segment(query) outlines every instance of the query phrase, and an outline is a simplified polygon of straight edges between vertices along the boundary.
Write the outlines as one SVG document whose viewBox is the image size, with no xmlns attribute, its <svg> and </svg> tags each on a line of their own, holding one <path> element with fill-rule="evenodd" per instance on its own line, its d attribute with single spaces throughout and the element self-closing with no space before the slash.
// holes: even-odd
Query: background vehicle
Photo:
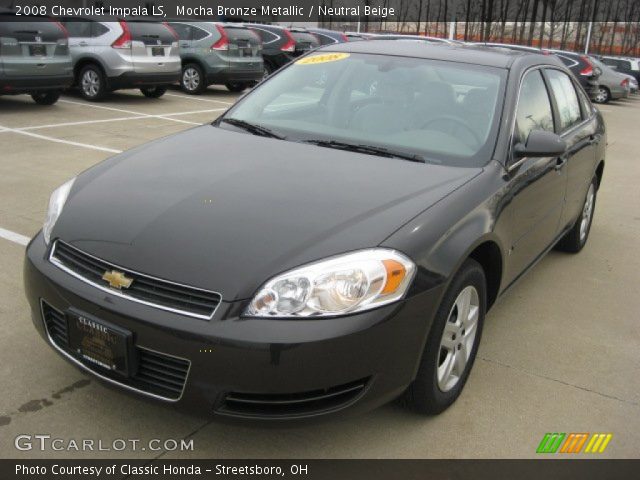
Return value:
<svg viewBox="0 0 640 480">
<path fill-rule="evenodd" d="M 590 56 L 590 61 L 601 70 L 601 74 L 598 78 L 598 90 L 594 99 L 595 103 L 606 103 L 612 100 L 629 97 L 630 89 L 630 84 L 628 76 L 618 72 L 596 59 Z"/>
<path fill-rule="evenodd" d="M 255 32 L 240 24 L 227 24 L 208 22 L 197 22 L 186 20 L 173 20 L 168 23 L 175 31 L 179 37 L 180 55 L 182 63 L 181 86 L 186 93 L 201 94 L 210 84 L 224 84 L 230 91 L 239 92 L 254 84 L 263 78 L 264 70 L 261 40 Z"/>
<path fill-rule="evenodd" d="M 382 34 L 374 38 L 377 40 L 412 40 L 423 41 L 429 43 L 452 44 L 453 42 L 447 39 L 442 38 L 425 36 L 415 35 L 387 34 Z"/>
<path fill-rule="evenodd" d="M 363 41 L 373 39 L 378 35 L 367 33 L 349 32 L 345 32 L 345 36 L 346 36 L 349 42 Z"/>
<path fill-rule="evenodd" d="M 0 95 L 29 93 L 37 104 L 50 105 L 58 100 L 61 90 L 69 87 L 73 81 L 71 56 L 69 52 L 67 32 L 62 25 L 46 17 L 16 17 L 14 10 L 0 8 Z"/>
<path fill-rule="evenodd" d="M 615 70 L 621 73 L 633 76 L 640 83 L 640 60 L 634 58 L 612 57 L 608 56 L 604 56 L 600 58 L 601 62 L 611 67 L 615 67 Z"/>
<path fill-rule="evenodd" d="M 592 100 L 594 101 L 599 91 L 599 77 L 601 74 L 601 70 L 592 64 L 591 57 L 586 55 L 562 50 L 546 50 L 557 56 L 573 73 Z"/>
<path fill-rule="evenodd" d="M 321 46 L 333 44 L 338 43 L 348 42 L 349 41 L 347 37 L 344 33 L 336 31 L 326 29 L 318 28 L 309 28 L 308 31 L 316 36 Z"/>
<path fill-rule="evenodd" d="M 120 89 L 139 88 L 144 95 L 151 98 L 158 98 L 166 92 L 167 86 L 179 81 L 181 69 L 177 35 L 168 25 L 154 21 L 142 20 L 121 20 L 117 22 L 101 22 L 87 17 L 78 21 L 78 17 L 60 19 L 69 32 L 69 43 L 74 67 L 75 83 L 84 98 L 91 101 L 102 100 L 108 92 Z"/>
<path fill-rule="evenodd" d="M 262 56 L 264 60 L 265 76 L 270 74 L 288 63 L 293 59 L 311 50 L 320 46 L 320 42 L 317 37 L 305 29 L 299 28 L 288 29 L 280 26 L 259 24 L 245 24 L 258 34 L 263 44 Z"/>
</svg>

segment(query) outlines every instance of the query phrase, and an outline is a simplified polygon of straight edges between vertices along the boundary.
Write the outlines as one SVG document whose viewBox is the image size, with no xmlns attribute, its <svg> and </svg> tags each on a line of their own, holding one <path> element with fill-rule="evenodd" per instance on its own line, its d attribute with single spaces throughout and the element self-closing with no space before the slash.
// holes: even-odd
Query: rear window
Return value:
<svg viewBox="0 0 640 480">
<path fill-rule="evenodd" d="M 9 14 L 2 14 L 0 17 L 0 35 L 5 37 L 14 38 L 21 42 L 31 42 L 33 41 L 54 42 L 67 36 L 58 25 L 52 21 L 44 17 L 35 17 L 30 21 L 14 21 L 16 16 Z"/>
<path fill-rule="evenodd" d="M 138 21 L 127 21 L 127 24 L 131 33 L 132 39 L 136 41 L 141 41 L 147 44 L 159 44 L 168 45 L 175 41 L 175 38 L 170 30 L 165 25 L 161 23 Z"/>
<path fill-rule="evenodd" d="M 224 26 L 224 29 L 227 34 L 228 38 L 230 42 L 234 43 L 239 40 L 247 41 L 253 44 L 261 43 L 261 41 L 258 35 L 254 32 L 247 28 L 243 27 L 236 27 Z"/>
<path fill-rule="evenodd" d="M 292 31 L 291 34 L 297 43 L 304 43 L 314 45 L 319 45 L 319 42 L 316 36 L 310 33 L 306 32 L 300 32 Z"/>
</svg>

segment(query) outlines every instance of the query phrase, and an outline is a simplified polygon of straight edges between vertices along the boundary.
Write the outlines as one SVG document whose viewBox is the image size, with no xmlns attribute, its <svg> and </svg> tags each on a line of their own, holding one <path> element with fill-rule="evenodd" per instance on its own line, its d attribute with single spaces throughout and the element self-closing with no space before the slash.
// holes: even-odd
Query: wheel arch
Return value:
<svg viewBox="0 0 640 480">
<path fill-rule="evenodd" d="M 104 65 L 102 64 L 100 60 L 94 57 L 83 57 L 78 60 L 75 64 L 73 68 L 74 74 L 74 82 L 76 86 L 79 81 L 79 76 L 82 69 L 86 66 L 90 65 L 94 65 L 101 69 L 101 70 L 108 82 L 108 79 Z"/>
<path fill-rule="evenodd" d="M 599 189 L 602 181 L 604 170 L 605 165 L 605 161 L 604 160 L 600 160 L 596 168 L 595 172 L 597 179 L 597 189 Z"/>
</svg>

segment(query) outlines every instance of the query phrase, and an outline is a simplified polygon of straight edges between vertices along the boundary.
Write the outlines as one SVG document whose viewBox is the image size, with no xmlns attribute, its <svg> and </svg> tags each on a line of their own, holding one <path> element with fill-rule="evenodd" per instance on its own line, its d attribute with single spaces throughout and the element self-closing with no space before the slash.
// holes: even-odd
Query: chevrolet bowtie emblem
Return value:
<svg viewBox="0 0 640 480">
<path fill-rule="evenodd" d="M 121 272 L 113 270 L 110 271 L 106 271 L 102 277 L 102 279 L 109 283 L 110 287 L 114 288 L 119 290 L 123 288 L 129 288 L 133 281 L 133 279 L 127 277 Z"/>
</svg>

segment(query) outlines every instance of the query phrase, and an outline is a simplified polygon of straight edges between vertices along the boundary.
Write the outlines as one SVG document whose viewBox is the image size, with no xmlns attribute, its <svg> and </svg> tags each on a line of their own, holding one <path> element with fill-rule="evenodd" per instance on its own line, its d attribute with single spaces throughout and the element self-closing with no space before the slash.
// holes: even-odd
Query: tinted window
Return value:
<svg viewBox="0 0 640 480">
<path fill-rule="evenodd" d="M 278 40 L 278 36 L 270 32 L 263 29 L 257 28 L 253 28 L 254 31 L 258 34 L 262 41 L 265 44 Z"/>
<path fill-rule="evenodd" d="M 101 23 L 93 22 L 92 31 L 92 36 L 94 37 L 98 37 L 103 35 L 110 31 L 109 28 L 102 24 Z"/>
<path fill-rule="evenodd" d="M 184 40 L 186 41 L 191 40 L 191 27 L 188 25 L 180 23 L 170 23 L 171 27 L 174 29 L 178 36 L 180 40 Z"/>
<path fill-rule="evenodd" d="M 192 39 L 195 40 L 201 40 L 209 36 L 208 32 L 200 28 L 193 26 L 192 27 Z"/>
<path fill-rule="evenodd" d="M 168 45 L 175 41 L 175 39 L 172 33 L 165 25 L 161 23 L 137 21 L 127 21 L 132 38 L 135 41 L 141 41 L 146 44 L 157 45 L 159 40 L 160 44 Z"/>
<path fill-rule="evenodd" d="M 91 37 L 91 22 L 79 21 L 65 21 L 64 25 L 68 32 L 70 38 L 85 37 Z"/>
<path fill-rule="evenodd" d="M 547 73 L 552 91 L 556 101 L 559 113 L 560 130 L 563 131 L 575 124 L 581 122 L 581 114 L 580 107 L 576 91 L 572 82 L 568 75 L 558 70 L 554 70 L 548 69 Z"/>
<path fill-rule="evenodd" d="M 528 73 L 523 80 L 521 87 L 516 118 L 516 131 L 519 141 L 525 142 L 530 132 L 534 130 L 540 130 L 553 131 L 554 127 L 551 103 L 542 77 L 540 71 L 536 70 Z"/>
</svg>

